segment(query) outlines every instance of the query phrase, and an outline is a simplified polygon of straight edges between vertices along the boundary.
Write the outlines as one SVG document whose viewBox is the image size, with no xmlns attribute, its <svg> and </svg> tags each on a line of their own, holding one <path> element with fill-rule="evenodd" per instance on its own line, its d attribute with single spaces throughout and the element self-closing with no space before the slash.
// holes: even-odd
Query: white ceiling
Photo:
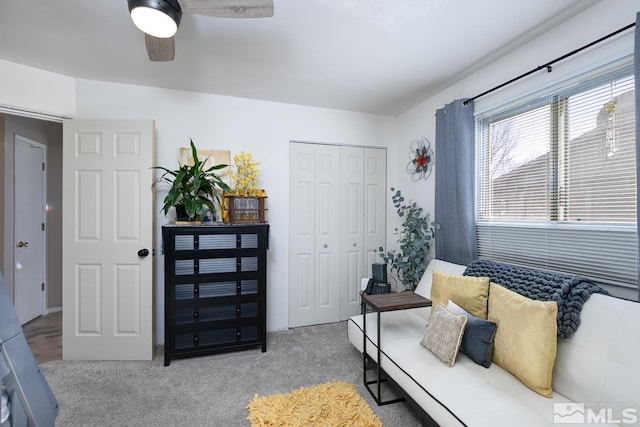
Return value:
<svg viewBox="0 0 640 427">
<path fill-rule="evenodd" d="M 176 61 L 167 63 L 152 63 L 147 59 L 143 34 L 131 23 L 126 0 L 0 0 L 0 59 L 78 78 L 169 88 L 305 105 L 392 115 L 397 115 L 486 63 L 497 55 L 515 48 L 551 27 L 593 5 L 595 0 L 274 0 L 275 17 L 258 19 L 226 19 L 184 14 L 176 39 Z M 525 72 L 536 64 L 522 64 Z"/>
</svg>

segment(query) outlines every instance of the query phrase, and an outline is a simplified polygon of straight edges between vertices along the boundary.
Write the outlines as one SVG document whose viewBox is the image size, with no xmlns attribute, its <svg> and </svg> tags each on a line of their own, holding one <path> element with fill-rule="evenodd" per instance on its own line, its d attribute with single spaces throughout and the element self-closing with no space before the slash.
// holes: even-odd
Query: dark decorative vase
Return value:
<svg viewBox="0 0 640 427">
<path fill-rule="evenodd" d="M 179 221 L 189 221 L 190 219 L 187 214 L 185 206 L 182 204 L 177 204 L 179 205 L 175 205 L 176 215 L 176 220 Z"/>
</svg>

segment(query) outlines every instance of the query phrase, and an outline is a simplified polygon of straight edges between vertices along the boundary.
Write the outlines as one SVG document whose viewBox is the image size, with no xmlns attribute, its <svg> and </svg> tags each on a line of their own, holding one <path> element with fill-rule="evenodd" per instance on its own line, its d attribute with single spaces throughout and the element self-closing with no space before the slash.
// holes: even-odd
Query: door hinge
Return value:
<svg viewBox="0 0 640 427">
<path fill-rule="evenodd" d="M 41 291 L 44 292 L 45 290 L 45 283 L 41 283 Z"/>
<path fill-rule="evenodd" d="M 42 162 L 42 171 L 45 171 L 45 164 L 46 163 Z"/>
<path fill-rule="evenodd" d="M 45 231 L 45 223 L 41 223 L 41 231 Z"/>
</svg>

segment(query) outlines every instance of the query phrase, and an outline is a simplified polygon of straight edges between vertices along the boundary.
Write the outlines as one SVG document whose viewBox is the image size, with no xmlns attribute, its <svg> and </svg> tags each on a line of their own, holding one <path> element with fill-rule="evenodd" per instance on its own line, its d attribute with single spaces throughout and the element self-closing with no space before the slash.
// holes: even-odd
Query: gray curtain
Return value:
<svg viewBox="0 0 640 427">
<path fill-rule="evenodd" d="M 478 257 L 475 223 L 474 195 L 475 191 L 474 134 L 473 102 L 463 105 L 464 100 L 457 100 L 436 111 L 435 176 L 435 221 L 441 226 L 435 237 L 436 258 L 442 260 L 465 265 Z"/>
<path fill-rule="evenodd" d="M 640 188 L 640 92 L 638 89 L 638 83 L 640 80 L 640 12 L 638 12 L 636 16 L 634 55 L 634 67 L 635 91 L 635 114 L 636 136 L 636 162 L 637 184 L 637 189 Z M 640 231 L 640 203 L 637 206 L 637 221 L 638 231 Z M 639 290 L 638 301 L 640 301 L 640 288 Z M 637 198 L 637 203 L 639 202 Z"/>
</svg>

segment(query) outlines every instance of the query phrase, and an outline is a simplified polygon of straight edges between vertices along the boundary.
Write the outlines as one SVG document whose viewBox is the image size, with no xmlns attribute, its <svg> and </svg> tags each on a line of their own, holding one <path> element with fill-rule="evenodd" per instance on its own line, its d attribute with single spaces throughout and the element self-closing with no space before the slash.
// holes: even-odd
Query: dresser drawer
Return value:
<svg viewBox="0 0 640 427">
<path fill-rule="evenodd" d="M 205 300 L 224 297 L 252 295 L 258 294 L 258 278 L 253 279 L 239 280 L 233 280 L 217 282 L 208 282 L 196 284 L 192 283 L 178 284 L 174 286 L 174 297 L 176 301 L 185 301 L 197 299 L 201 300 Z"/>
<path fill-rule="evenodd" d="M 258 313 L 258 302 L 248 302 L 246 303 L 219 305 L 204 307 L 191 307 L 177 308 L 175 312 L 175 325 L 193 324 L 195 322 L 202 324 L 208 322 L 224 321 L 228 320 L 252 318 L 256 317 Z"/>
<path fill-rule="evenodd" d="M 181 351 L 219 347 L 237 344 L 244 344 L 258 341 L 258 329 L 257 325 L 246 325 L 238 328 L 232 327 L 216 329 L 205 329 L 196 331 L 178 332 L 175 336 L 175 351 Z"/>
<path fill-rule="evenodd" d="M 173 238 L 173 244 L 175 252 L 201 250 L 199 251 L 229 249 L 255 249 L 259 248 L 259 237 L 258 233 L 252 232 L 240 233 L 210 234 L 202 233 L 198 230 L 193 230 L 199 233 L 185 233 L 175 234 Z"/>
</svg>

